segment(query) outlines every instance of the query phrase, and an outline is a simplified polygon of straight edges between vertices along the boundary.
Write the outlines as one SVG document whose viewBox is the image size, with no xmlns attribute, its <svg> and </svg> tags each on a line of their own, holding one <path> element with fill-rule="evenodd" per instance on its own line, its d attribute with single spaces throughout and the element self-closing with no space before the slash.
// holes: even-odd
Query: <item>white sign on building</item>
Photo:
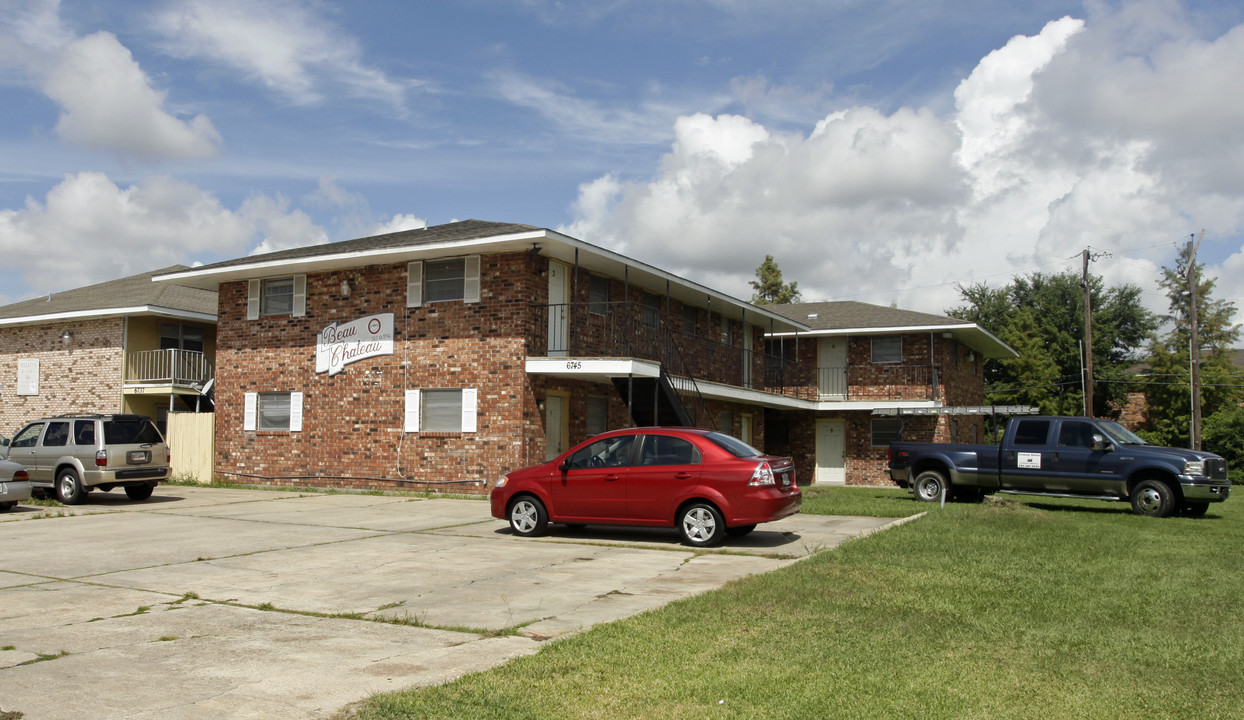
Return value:
<svg viewBox="0 0 1244 720">
<path fill-rule="evenodd" d="M 317 340 L 316 353 L 316 373 L 327 373 L 331 376 L 340 373 L 346 365 L 372 357 L 394 354 L 394 313 L 382 313 L 363 317 L 343 324 L 333 323 L 323 328 Z"/>
</svg>

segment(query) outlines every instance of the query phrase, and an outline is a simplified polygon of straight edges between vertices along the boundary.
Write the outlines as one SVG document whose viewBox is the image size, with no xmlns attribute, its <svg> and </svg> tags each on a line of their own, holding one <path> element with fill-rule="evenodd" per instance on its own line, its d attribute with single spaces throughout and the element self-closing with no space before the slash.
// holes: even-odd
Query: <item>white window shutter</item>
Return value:
<svg viewBox="0 0 1244 720">
<path fill-rule="evenodd" d="M 420 391 L 417 389 L 409 389 L 405 391 L 404 426 L 404 432 L 411 433 L 419 432 L 420 428 Z"/>
<path fill-rule="evenodd" d="M 306 275 L 296 275 L 294 278 L 294 290 L 292 316 L 297 317 L 305 316 L 306 312 Z"/>
<path fill-rule="evenodd" d="M 477 413 L 478 391 L 474 388 L 469 388 L 462 391 L 462 401 L 461 432 L 466 432 L 473 433 L 477 432 Z"/>
<path fill-rule="evenodd" d="M 257 400 L 258 394 L 253 392 L 246 392 L 244 398 L 244 431 L 255 431 L 257 424 Z"/>
<path fill-rule="evenodd" d="M 480 256 L 475 255 L 465 257 L 464 268 L 464 303 L 478 303 L 480 300 L 481 288 L 480 271 L 481 265 Z"/>
<path fill-rule="evenodd" d="M 248 284 L 247 316 L 247 320 L 256 320 L 259 318 L 260 306 L 260 292 L 262 281 L 257 279 L 251 279 Z"/>
<path fill-rule="evenodd" d="M 407 300 L 406 307 L 420 307 L 422 303 L 422 291 L 423 261 L 414 261 L 408 263 Z"/>
<path fill-rule="evenodd" d="M 303 392 L 292 392 L 290 395 L 290 422 L 289 430 L 292 432 L 298 432 L 302 431 L 303 419 Z"/>
</svg>

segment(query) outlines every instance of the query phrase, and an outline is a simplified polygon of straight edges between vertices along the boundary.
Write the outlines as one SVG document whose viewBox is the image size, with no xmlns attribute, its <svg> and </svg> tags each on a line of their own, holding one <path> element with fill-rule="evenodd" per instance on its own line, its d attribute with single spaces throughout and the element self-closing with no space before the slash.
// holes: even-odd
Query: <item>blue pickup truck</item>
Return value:
<svg viewBox="0 0 1244 720">
<path fill-rule="evenodd" d="M 1137 514 L 1162 518 L 1177 513 L 1189 516 L 1203 516 L 1211 503 L 1226 500 L 1230 492 L 1226 460 L 1211 453 L 1151 445 L 1114 421 L 1093 418 L 1036 416 L 1011 418 L 999 445 L 977 445 L 899 442 L 890 444 L 889 477 L 923 501 L 938 501 L 945 496 L 973 498 L 994 492 L 1129 501 Z"/>
</svg>

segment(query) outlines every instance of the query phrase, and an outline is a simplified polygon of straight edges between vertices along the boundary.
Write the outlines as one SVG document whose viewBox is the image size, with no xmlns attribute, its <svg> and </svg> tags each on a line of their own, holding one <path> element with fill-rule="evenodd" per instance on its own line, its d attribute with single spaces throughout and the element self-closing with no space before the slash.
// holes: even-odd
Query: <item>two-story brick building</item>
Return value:
<svg viewBox="0 0 1244 720">
<path fill-rule="evenodd" d="M 53 294 L 0 307 L 0 434 L 10 435 L 29 420 L 68 413 L 138 413 L 154 418 L 162 426 L 169 410 L 210 410 L 210 403 L 205 397 L 212 381 L 217 301 L 214 291 L 151 282 L 152 275 L 189 269 L 182 265 Z"/>
<path fill-rule="evenodd" d="M 156 281 L 219 291 L 216 367 L 216 473 L 247 482 L 349 487 L 479 489 L 507 470 L 543 461 L 597 431 L 628 425 L 689 424 L 722 429 L 762 448 L 795 454 L 801 479 L 879 483 L 871 443 L 860 462 L 861 476 L 825 473 L 816 464 L 830 461 L 854 471 L 855 440 L 844 444 L 843 459 L 818 451 L 820 419 L 851 418 L 843 433 L 849 439 L 868 424 L 854 416 L 872 407 L 824 395 L 817 368 L 823 329 L 796 309 L 752 305 L 626 257 L 548 229 L 474 220 L 250 257 L 158 275 Z M 847 393 L 869 386 L 887 407 L 934 407 L 957 394 L 982 396 L 978 356 L 1009 350 L 974 325 L 944 319 L 934 333 L 929 322 L 838 334 L 852 347 L 878 335 L 877 377 L 853 373 Z"/>
</svg>

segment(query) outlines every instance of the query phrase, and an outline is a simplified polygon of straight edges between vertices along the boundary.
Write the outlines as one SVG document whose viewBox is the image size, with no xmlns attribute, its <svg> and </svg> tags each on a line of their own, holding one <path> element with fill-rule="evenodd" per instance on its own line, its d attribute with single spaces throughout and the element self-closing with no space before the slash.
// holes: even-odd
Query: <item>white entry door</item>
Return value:
<svg viewBox="0 0 1244 720">
<path fill-rule="evenodd" d="M 569 266 L 552 260 L 549 264 L 548 305 L 548 353 L 549 357 L 564 356 L 568 355 L 568 330 Z"/>
<path fill-rule="evenodd" d="M 545 460 L 551 460 L 559 455 L 567 449 L 569 430 L 566 408 L 568 399 L 565 395 L 549 393 L 545 399 L 545 433 L 546 447 Z"/>
<path fill-rule="evenodd" d="M 822 399 L 846 399 L 848 387 L 847 368 L 848 359 L 847 352 L 847 338 L 842 337 L 834 338 L 820 338 L 818 346 L 818 378 L 819 394 Z"/>
<path fill-rule="evenodd" d="M 845 420 L 816 420 L 816 484 L 845 484 Z"/>
</svg>

